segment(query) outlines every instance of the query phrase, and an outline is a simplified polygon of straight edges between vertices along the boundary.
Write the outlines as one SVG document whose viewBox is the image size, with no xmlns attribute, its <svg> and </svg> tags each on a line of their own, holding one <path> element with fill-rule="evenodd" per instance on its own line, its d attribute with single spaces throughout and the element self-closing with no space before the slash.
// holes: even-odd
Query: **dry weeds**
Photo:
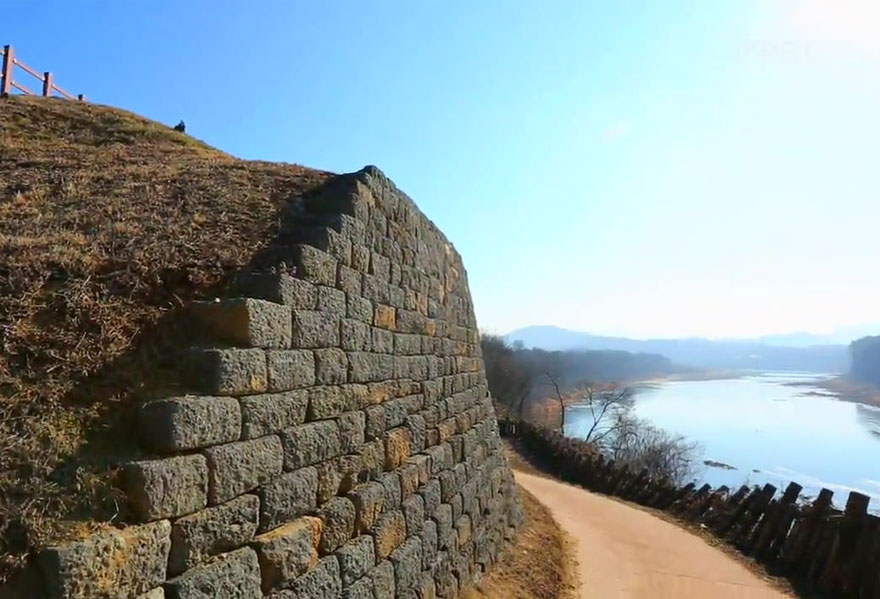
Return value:
<svg viewBox="0 0 880 599">
<path fill-rule="evenodd" d="M 118 458 L 132 452 L 125 425 L 136 399 L 152 391 L 144 386 L 144 371 L 162 364 L 156 324 L 175 307 L 215 289 L 271 240 L 278 231 L 281 205 L 323 184 L 331 175 L 294 165 L 241 161 L 162 125 L 113 108 L 52 99 L 12 97 L 0 99 L 0 583 L 37 547 L 121 518 L 120 497 L 112 482 Z"/>
</svg>

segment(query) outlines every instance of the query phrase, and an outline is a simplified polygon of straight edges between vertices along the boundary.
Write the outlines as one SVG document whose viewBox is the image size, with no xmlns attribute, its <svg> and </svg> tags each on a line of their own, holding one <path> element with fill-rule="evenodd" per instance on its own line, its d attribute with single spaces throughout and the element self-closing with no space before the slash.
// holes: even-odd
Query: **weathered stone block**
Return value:
<svg viewBox="0 0 880 599">
<path fill-rule="evenodd" d="M 331 255 L 313 247 L 308 245 L 300 245 L 296 247 L 295 258 L 295 262 L 298 276 L 312 283 L 329 286 L 335 285 L 337 266 L 337 260 Z"/>
<path fill-rule="evenodd" d="M 168 561 L 168 571 L 170 575 L 175 575 L 197 565 L 208 557 L 240 547 L 252 539 L 258 527 L 259 515 L 259 499 L 253 495 L 244 495 L 224 504 L 202 510 L 176 520 L 171 528 L 171 549 Z"/>
<path fill-rule="evenodd" d="M 438 552 L 438 541 L 437 526 L 435 520 L 428 519 L 423 522 L 423 526 L 421 536 L 422 541 L 423 569 L 429 569 L 433 564 Z"/>
<path fill-rule="evenodd" d="M 199 392 L 218 395 L 237 395 L 263 392 L 267 390 L 267 376 L 266 353 L 261 349 L 212 349 L 192 349 L 183 367 L 185 375 Z"/>
<path fill-rule="evenodd" d="M 383 486 L 385 493 L 384 510 L 389 511 L 395 509 L 399 509 L 402 501 L 402 488 L 398 472 L 386 472 L 380 476 L 379 481 Z"/>
<path fill-rule="evenodd" d="M 429 572 L 423 572 L 420 577 L 417 589 L 417 595 L 418 599 L 437 599 L 437 595 L 436 584 L 433 575 Z"/>
<path fill-rule="evenodd" d="M 221 597 L 231 599 L 262 599 L 260 570 L 256 554 L 251 548 L 243 548 L 219 556 L 209 563 L 190 569 L 183 574 L 168 581 L 165 585 L 166 594 L 169 599 L 213 599 Z"/>
<path fill-rule="evenodd" d="M 424 501 L 421 496 L 414 494 L 403 501 L 402 510 L 404 514 L 406 526 L 406 532 L 407 536 L 420 535 L 425 518 Z"/>
<path fill-rule="evenodd" d="M 348 542 L 337 550 L 335 554 L 339 561 L 342 585 L 348 587 L 368 573 L 376 564 L 374 545 L 374 539 L 368 535 L 361 535 Z"/>
<path fill-rule="evenodd" d="M 401 482 L 402 497 L 405 498 L 416 492 L 420 485 L 419 476 L 419 470 L 417 465 L 411 462 L 412 458 L 408 458 L 406 461 L 398 470 Z"/>
<path fill-rule="evenodd" d="M 341 348 L 348 351 L 370 351 L 372 346 L 371 329 L 368 324 L 349 318 L 341 320 Z M 377 352 L 382 350 L 376 349 Z"/>
<path fill-rule="evenodd" d="M 191 309 L 193 315 L 205 332 L 213 339 L 245 347 L 272 348 L 285 348 L 290 346 L 291 336 L 290 307 L 260 299 L 242 298 L 235 298 L 218 301 L 193 302 Z"/>
<path fill-rule="evenodd" d="M 336 417 L 345 412 L 359 409 L 360 398 L 349 393 L 345 386 L 322 386 L 313 388 L 309 391 L 310 401 L 308 420 L 322 420 Z"/>
<path fill-rule="evenodd" d="M 385 490 L 383 486 L 377 482 L 369 482 L 357 486 L 351 491 L 347 495 L 355 507 L 356 513 L 356 530 L 360 532 L 366 532 L 371 529 L 382 512 L 384 504 Z"/>
<path fill-rule="evenodd" d="M 150 460 L 134 462 L 126 465 L 123 472 L 124 486 L 133 510 L 142 521 L 148 521 L 164 518 L 181 516 L 204 508 L 207 504 L 208 478 L 208 469 L 206 459 L 200 455 L 188 455 L 157 460 Z"/>
<path fill-rule="evenodd" d="M 372 348 L 374 352 L 379 353 L 390 354 L 394 353 L 393 336 L 394 334 L 389 330 L 377 327 L 372 327 L 371 332 Z"/>
<path fill-rule="evenodd" d="M 377 559 L 382 560 L 390 556 L 393 551 L 403 542 L 406 536 L 406 525 L 403 513 L 395 510 L 383 514 L 378 518 L 371 531 L 375 541 L 375 547 Z"/>
<path fill-rule="evenodd" d="M 362 274 L 356 270 L 339 264 L 337 274 L 337 288 L 350 295 L 360 296 L 362 292 Z"/>
<path fill-rule="evenodd" d="M 392 563 L 386 560 L 382 562 L 371 572 L 370 576 L 373 582 L 375 599 L 395 599 L 395 590 L 394 569 Z"/>
<path fill-rule="evenodd" d="M 372 303 L 368 300 L 362 297 L 350 295 L 347 298 L 346 317 L 352 319 L 368 324 L 372 324 L 374 312 Z"/>
<path fill-rule="evenodd" d="M 437 525 L 437 530 L 439 545 L 442 549 L 450 546 L 451 537 L 453 532 L 453 518 L 452 509 L 449 504 L 443 503 L 433 513 L 432 518 Z"/>
<path fill-rule="evenodd" d="M 316 307 L 317 293 L 315 285 L 304 280 L 295 278 L 285 274 L 248 274 L 240 280 L 238 287 L 245 295 L 262 299 L 300 309 L 312 310 Z"/>
<path fill-rule="evenodd" d="M 391 554 L 389 558 L 393 565 L 395 576 L 395 588 L 398 595 L 404 592 L 409 591 L 415 588 L 419 581 L 421 573 L 422 557 L 421 540 L 417 537 L 409 538 Z"/>
<path fill-rule="evenodd" d="M 283 474 L 258 489 L 260 500 L 260 531 L 266 531 L 281 525 L 299 516 L 314 512 L 317 505 L 318 473 L 314 467 L 308 467 Z"/>
<path fill-rule="evenodd" d="M 318 421 L 304 424 L 284 430 L 280 435 L 284 458 L 284 465 L 287 470 L 294 470 L 336 457 L 342 453 L 342 444 L 337 423 L 333 421 Z"/>
<path fill-rule="evenodd" d="M 316 348 L 339 347 L 340 343 L 339 335 L 341 315 L 316 311 L 293 310 L 292 338 L 291 346 L 295 348 L 307 349 Z"/>
<path fill-rule="evenodd" d="M 140 409 L 138 422 L 141 439 L 150 449 L 163 452 L 178 452 L 238 440 L 241 434 L 241 412 L 236 398 L 223 397 L 185 396 L 158 400 L 145 403 Z"/>
<path fill-rule="evenodd" d="M 323 554 L 331 553 L 350 540 L 353 536 L 356 516 L 355 507 L 351 500 L 344 497 L 336 497 L 324 504 L 318 513 L 324 524 L 319 544 L 319 551 Z"/>
<path fill-rule="evenodd" d="M 342 413 L 337 420 L 339 426 L 340 436 L 342 444 L 342 451 L 347 453 L 353 451 L 365 442 L 366 414 L 362 411 Z"/>
<path fill-rule="evenodd" d="M 268 376 L 268 390 L 273 391 L 288 391 L 314 385 L 316 379 L 314 355 L 312 351 L 304 350 L 271 350 L 266 353 Z"/>
<path fill-rule="evenodd" d="M 375 304 L 374 313 L 373 325 L 380 328 L 388 330 L 394 330 L 396 326 L 396 309 L 391 306 L 380 304 Z"/>
<path fill-rule="evenodd" d="M 39 561 L 46 589 L 52 599 L 114 599 L 120 596 L 133 596 L 144 593 L 162 583 L 166 576 L 166 565 L 170 544 L 169 534 L 171 529 L 169 521 L 163 520 L 153 523 L 130 527 L 122 530 L 112 529 L 100 531 L 83 540 L 61 546 L 45 548 L 40 554 Z"/>
<path fill-rule="evenodd" d="M 214 505 L 224 502 L 252 489 L 280 474 L 283 466 L 283 455 L 280 439 L 276 436 L 267 436 L 262 438 L 217 446 L 205 450 L 209 471 L 209 485 L 208 498 L 210 504 Z"/>
<path fill-rule="evenodd" d="M 252 439 L 279 432 L 284 429 L 300 424 L 305 421 L 308 399 L 307 391 L 301 390 L 281 393 L 253 395 L 241 398 L 240 402 L 242 421 L 242 439 Z"/>
<path fill-rule="evenodd" d="M 292 593 L 291 597 L 297 599 L 338 599 L 342 591 L 341 579 L 338 561 L 334 555 L 320 559 L 316 566 L 298 578 L 294 580 L 291 586 Z"/>
<path fill-rule="evenodd" d="M 256 537 L 251 545 L 256 552 L 262 576 L 262 590 L 266 592 L 303 574 L 318 563 L 317 549 L 322 529 L 322 522 L 319 518 L 303 517 Z"/>
<path fill-rule="evenodd" d="M 338 317 L 344 317 L 346 312 L 346 297 L 345 292 L 335 288 L 330 287 L 318 286 L 318 297 L 316 310 L 323 313 L 332 314 Z"/>
<path fill-rule="evenodd" d="M 373 580 L 369 577 L 365 577 L 351 584 L 348 588 L 344 588 L 340 599 L 375 599 Z"/>
<path fill-rule="evenodd" d="M 374 439 L 382 437 L 386 429 L 386 419 L 385 406 L 381 405 L 369 406 L 365 411 L 365 435 L 367 439 Z"/>
<path fill-rule="evenodd" d="M 165 595 L 163 587 L 158 587 L 136 597 L 136 599 L 165 599 Z"/>
<path fill-rule="evenodd" d="M 382 406 L 385 412 L 385 428 L 390 429 L 401 426 L 405 423 L 407 415 L 407 404 L 404 398 L 397 398 L 386 401 Z"/>
<path fill-rule="evenodd" d="M 385 432 L 384 439 L 386 453 L 385 466 L 386 470 L 391 470 L 400 467 L 410 455 L 410 446 L 411 438 L 409 428 L 401 427 Z"/>
</svg>

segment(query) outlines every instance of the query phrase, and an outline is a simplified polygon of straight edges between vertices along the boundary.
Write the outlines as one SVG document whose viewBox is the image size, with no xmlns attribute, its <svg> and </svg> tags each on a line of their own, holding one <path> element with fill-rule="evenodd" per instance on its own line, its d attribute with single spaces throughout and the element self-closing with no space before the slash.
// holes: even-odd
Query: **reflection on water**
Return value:
<svg viewBox="0 0 880 599">
<path fill-rule="evenodd" d="M 815 495 L 823 486 L 835 491 L 835 503 L 843 505 L 848 491 L 856 490 L 873 497 L 872 509 L 880 509 L 880 408 L 842 401 L 809 384 L 793 386 L 787 383 L 810 383 L 817 375 L 792 373 L 764 373 L 741 378 L 705 381 L 670 382 L 640 387 L 635 397 L 635 413 L 661 428 L 699 442 L 705 450 L 701 458 L 735 466 L 735 470 L 703 468 L 696 477 L 715 486 L 771 483 L 781 488 L 793 480 L 803 485 L 805 495 Z M 581 437 L 592 422 L 588 415 L 573 409 L 567 419 L 567 434 Z"/>
</svg>

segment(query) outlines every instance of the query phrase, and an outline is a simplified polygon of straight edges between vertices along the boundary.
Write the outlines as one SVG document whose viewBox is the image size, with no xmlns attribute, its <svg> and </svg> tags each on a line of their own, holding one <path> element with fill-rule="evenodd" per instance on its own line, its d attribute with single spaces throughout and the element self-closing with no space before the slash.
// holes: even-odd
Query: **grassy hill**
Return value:
<svg viewBox="0 0 880 599">
<path fill-rule="evenodd" d="M 324 184 L 332 175 L 294 165 L 239 160 L 165 126 L 113 108 L 52 99 L 13 97 L 0 99 L 0 582 L 18 567 L 33 548 L 83 530 L 83 522 L 107 522 L 120 517 L 120 500 L 113 486 L 114 465 L 96 456 L 129 451 L 123 425 L 138 397 L 147 393 L 141 374 L 162 360 L 156 354 L 155 324 L 177 306 L 222 287 L 230 274 L 248 262 L 278 231 L 282 205 Z"/>
</svg>

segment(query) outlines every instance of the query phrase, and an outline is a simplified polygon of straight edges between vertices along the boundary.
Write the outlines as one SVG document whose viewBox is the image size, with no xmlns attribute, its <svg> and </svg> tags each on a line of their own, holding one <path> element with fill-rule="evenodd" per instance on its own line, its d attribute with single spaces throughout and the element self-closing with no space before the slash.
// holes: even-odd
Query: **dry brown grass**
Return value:
<svg viewBox="0 0 880 599">
<path fill-rule="evenodd" d="M 569 546 L 569 542 L 548 510 L 530 493 L 519 486 L 518 491 L 522 500 L 526 516 L 526 523 L 513 544 L 506 548 L 497 563 L 475 588 L 463 593 L 463 599 L 571 599 L 577 586 L 573 558 L 574 553 Z"/>
<path fill-rule="evenodd" d="M 145 369 L 162 361 L 150 348 L 160 347 L 154 325 L 175 307 L 222 285 L 231 273 L 246 263 L 278 233 L 281 205 L 323 184 L 331 175 L 297 166 L 239 160 L 164 126 L 123 111 L 100 106 L 51 99 L 13 97 L 0 99 L 0 582 L 24 560 L 34 547 L 120 517 L 119 497 L 113 486 L 114 457 L 130 452 L 124 425 L 135 399 L 148 392 L 143 383 Z"/>
</svg>

